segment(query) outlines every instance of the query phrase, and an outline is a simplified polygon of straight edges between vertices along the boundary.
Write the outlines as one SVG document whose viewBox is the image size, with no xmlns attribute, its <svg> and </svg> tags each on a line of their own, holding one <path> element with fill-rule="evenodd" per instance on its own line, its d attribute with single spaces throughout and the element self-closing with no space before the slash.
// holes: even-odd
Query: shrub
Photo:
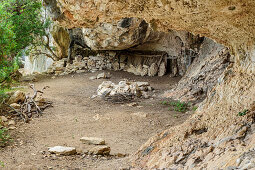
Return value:
<svg viewBox="0 0 255 170">
<path fill-rule="evenodd" d="M 177 101 L 171 102 L 166 101 L 162 101 L 161 104 L 164 105 L 168 105 L 172 107 L 168 109 L 170 110 L 173 109 L 175 111 L 184 113 L 184 112 L 188 111 L 189 107 L 189 103 Z"/>
<path fill-rule="evenodd" d="M 184 113 L 185 112 L 188 110 L 188 103 L 178 101 L 176 102 L 171 102 L 170 105 L 173 106 L 173 107 L 175 111 Z"/>
</svg>

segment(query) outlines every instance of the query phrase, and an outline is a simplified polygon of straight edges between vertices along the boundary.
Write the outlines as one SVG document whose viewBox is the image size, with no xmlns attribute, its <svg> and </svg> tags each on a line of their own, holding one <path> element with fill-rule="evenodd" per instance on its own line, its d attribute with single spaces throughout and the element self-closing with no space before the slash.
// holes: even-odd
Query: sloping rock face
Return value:
<svg viewBox="0 0 255 170">
<path fill-rule="evenodd" d="M 199 56 L 196 58 L 188 69 L 186 73 L 175 87 L 169 91 L 165 92 L 164 97 L 182 101 L 187 102 L 192 101 L 194 102 L 203 100 L 207 96 L 207 92 L 211 90 L 216 84 L 221 81 L 220 77 L 230 63 L 231 56 L 227 48 L 221 45 L 216 43 L 212 40 L 206 38 L 202 44 L 199 52 Z"/>
<path fill-rule="evenodd" d="M 255 1 L 251 0 L 235 0 L 231 1 L 223 0 L 206 1 L 202 0 L 176 0 L 172 1 L 164 0 L 132 0 L 128 1 L 92 0 L 83 1 L 81 0 L 54 0 L 47 4 L 55 7 L 55 18 L 62 25 L 68 27 L 92 27 L 98 23 L 105 23 L 119 20 L 122 18 L 135 16 L 146 20 L 155 31 L 168 31 L 168 29 L 183 30 L 211 38 L 224 45 L 229 48 L 232 56 L 234 56 L 234 63 L 228 66 L 219 80 L 218 84 L 214 87 L 208 93 L 206 100 L 202 103 L 194 115 L 182 125 L 167 130 L 151 138 L 132 158 L 133 166 L 146 169 L 162 168 L 185 169 L 198 169 L 202 168 L 206 169 L 229 168 L 236 169 L 255 168 L 254 161 L 252 156 L 254 152 L 255 142 L 254 130 L 255 118 L 255 47 Z"/>
</svg>

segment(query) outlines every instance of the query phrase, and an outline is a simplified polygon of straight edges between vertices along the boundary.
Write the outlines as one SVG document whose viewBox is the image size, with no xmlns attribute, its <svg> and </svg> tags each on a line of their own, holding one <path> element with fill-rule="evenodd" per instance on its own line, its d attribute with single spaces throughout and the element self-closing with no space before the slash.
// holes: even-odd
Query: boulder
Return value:
<svg viewBox="0 0 255 170">
<path fill-rule="evenodd" d="M 2 122 L 7 122 L 8 120 L 5 116 L 1 116 L 0 119 Z"/>
<path fill-rule="evenodd" d="M 91 137 L 83 137 L 79 140 L 85 144 L 101 145 L 104 145 L 105 144 L 105 140 L 101 138 Z"/>
<path fill-rule="evenodd" d="M 49 152 L 52 153 L 62 155 L 68 156 L 66 155 L 72 155 L 76 154 L 76 149 L 73 147 L 56 146 L 54 147 L 49 148 Z"/>
<path fill-rule="evenodd" d="M 19 91 L 17 91 L 13 94 L 9 100 L 10 105 L 11 104 L 16 103 L 23 103 L 24 102 L 26 97 L 24 92 L 17 90 Z"/>
</svg>

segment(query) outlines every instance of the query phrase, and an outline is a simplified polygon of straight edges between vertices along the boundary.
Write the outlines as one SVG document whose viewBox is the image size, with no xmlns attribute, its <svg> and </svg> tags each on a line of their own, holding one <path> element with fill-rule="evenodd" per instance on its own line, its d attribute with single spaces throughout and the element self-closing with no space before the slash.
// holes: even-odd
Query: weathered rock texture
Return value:
<svg viewBox="0 0 255 170">
<path fill-rule="evenodd" d="M 230 63 L 231 56 L 227 48 L 207 38 L 206 38 L 202 44 L 199 52 L 199 56 L 196 58 L 188 69 L 185 75 L 174 88 L 169 91 L 165 92 L 164 97 L 170 98 L 187 102 L 190 101 L 196 102 L 197 101 L 202 101 L 199 99 L 203 99 L 207 96 L 207 92 L 211 90 L 216 84 L 216 83 L 220 83 L 222 74 Z"/>
<path fill-rule="evenodd" d="M 56 55 L 60 58 L 67 58 L 68 54 L 68 50 L 70 42 L 70 38 L 69 35 L 68 30 L 64 28 L 57 25 L 54 25 L 52 29 L 51 34 L 53 38 L 53 43 L 56 48 L 55 53 L 56 51 Z"/>
<path fill-rule="evenodd" d="M 225 0 L 203 1 L 205 0 L 176 0 L 172 1 L 166 0 L 131 0 L 127 1 L 93 0 L 81 1 L 83 0 L 53 0 L 48 5 L 55 7 L 54 13 L 55 18 L 62 25 L 68 27 L 92 27 L 98 23 L 103 23 L 110 22 L 126 17 L 137 17 L 145 19 L 151 26 L 154 31 L 162 31 L 166 32 L 170 29 L 179 30 L 183 30 L 211 38 L 222 44 L 230 49 L 231 55 L 235 56 L 235 63 L 226 69 L 218 84 L 212 88 L 206 99 L 200 106 L 195 114 L 182 125 L 170 129 L 150 139 L 133 157 L 134 165 L 145 169 L 159 168 L 194 169 L 203 168 L 210 169 L 225 168 L 232 166 L 243 168 L 249 164 L 244 162 L 253 154 L 253 149 L 255 144 L 254 139 L 254 110 L 253 101 L 255 101 L 255 18 L 255 0 L 235 0 L 231 1 Z M 243 116 L 238 116 L 238 112 L 243 112 L 246 108 L 249 112 Z M 254 160 L 250 160 L 249 168 L 254 167 Z"/>
</svg>

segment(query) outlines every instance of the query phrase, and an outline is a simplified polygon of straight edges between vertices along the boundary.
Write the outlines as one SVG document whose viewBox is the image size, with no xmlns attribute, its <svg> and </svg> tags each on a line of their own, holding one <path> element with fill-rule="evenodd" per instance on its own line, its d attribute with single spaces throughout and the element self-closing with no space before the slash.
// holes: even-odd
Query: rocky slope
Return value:
<svg viewBox="0 0 255 170">
<path fill-rule="evenodd" d="M 218 81 L 218 84 L 209 91 L 206 99 L 200 106 L 194 115 L 182 125 L 170 129 L 150 139 L 132 158 L 133 166 L 148 169 L 154 168 L 195 169 L 201 168 L 214 169 L 220 168 L 237 169 L 242 169 L 255 167 L 254 152 L 255 143 L 254 138 L 254 121 L 255 109 L 254 105 L 255 97 L 255 41 L 255 2 L 252 0 L 235 0 L 231 1 L 223 0 L 206 1 L 202 0 L 176 0 L 172 1 L 164 0 L 132 0 L 128 1 L 92 0 L 83 1 L 81 0 L 55 0 L 51 1 L 45 0 L 45 3 L 51 11 L 55 20 L 64 27 L 81 27 L 85 28 L 92 27 L 99 23 L 103 23 L 117 21 L 125 17 L 139 17 L 145 19 L 154 31 L 183 30 L 196 34 L 210 38 L 228 47 L 233 58 L 234 63 L 230 64 Z"/>
</svg>

